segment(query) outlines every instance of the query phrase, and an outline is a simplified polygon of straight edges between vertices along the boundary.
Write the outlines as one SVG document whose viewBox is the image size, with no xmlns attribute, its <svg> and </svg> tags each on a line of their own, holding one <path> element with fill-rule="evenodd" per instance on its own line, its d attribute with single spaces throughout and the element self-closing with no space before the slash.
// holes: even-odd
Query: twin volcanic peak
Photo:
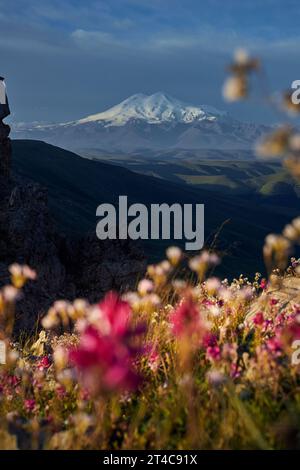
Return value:
<svg viewBox="0 0 300 470">
<path fill-rule="evenodd" d="M 191 105 L 170 96 L 161 92 L 152 95 L 136 94 L 107 110 L 81 119 L 63 123 L 43 124 L 36 123 L 13 125 L 13 137 L 19 139 L 32 139 L 39 140 L 77 152 L 90 149 L 108 152 L 125 152 L 126 154 L 136 152 L 143 154 L 145 150 L 156 153 L 161 150 L 190 150 L 213 149 L 249 149 L 255 140 L 264 131 L 263 126 L 250 123 L 244 123 L 232 118 L 226 113 L 206 105 Z"/>
<path fill-rule="evenodd" d="M 121 126 L 126 124 L 132 120 L 139 120 L 144 121 L 150 124 L 161 124 L 167 122 L 190 123 L 197 121 L 208 120 L 212 121 L 225 114 L 211 107 L 205 105 L 195 106 L 185 103 L 162 92 L 158 92 L 151 95 L 141 94 L 136 94 L 126 99 L 119 104 L 101 113 L 89 116 L 76 122 L 78 124 L 83 124 L 91 122 L 97 122 L 102 123 L 107 126 Z"/>
</svg>

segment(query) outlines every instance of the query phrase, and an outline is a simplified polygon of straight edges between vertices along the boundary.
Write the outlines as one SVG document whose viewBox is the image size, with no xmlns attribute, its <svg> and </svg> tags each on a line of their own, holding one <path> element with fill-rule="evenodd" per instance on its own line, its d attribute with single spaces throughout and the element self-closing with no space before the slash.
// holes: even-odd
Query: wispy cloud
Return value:
<svg viewBox="0 0 300 470">
<path fill-rule="evenodd" d="M 70 36 L 74 41 L 77 45 L 82 46 L 88 49 L 93 50 L 98 50 L 99 48 L 106 47 L 116 46 L 120 47 L 122 46 L 122 42 L 112 34 L 107 32 L 99 31 L 89 31 L 81 29 L 76 29 L 78 30 L 73 31 Z"/>
<path fill-rule="evenodd" d="M 299 52 L 300 37 L 298 35 L 270 41 L 268 38 L 243 35 L 231 29 L 222 31 L 209 27 L 204 27 L 192 32 L 161 32 L 153 34 L 146 34 L 140 37 L 127 35 L 126 37 L 121 37 L 113 32 L 107 32 L 98 30 L 91 30 L 77 29 L 70 34 L 70 38 L 75 42 L 77 46 L 82 47 L 91 52 L 99 52 L 102 47 L 113 48 L 128 49 L 139 51 L 152 52 L 160 55 L 169 52 L 179 52 L 183 50 L 192 51 L 196 49 L 207 52 L 231 54 L 236 48 L 244 47 L 250 52 L 260 54 L 269 53 L 280 54 L 285 51 L 292 55 Z"/>
</svg>

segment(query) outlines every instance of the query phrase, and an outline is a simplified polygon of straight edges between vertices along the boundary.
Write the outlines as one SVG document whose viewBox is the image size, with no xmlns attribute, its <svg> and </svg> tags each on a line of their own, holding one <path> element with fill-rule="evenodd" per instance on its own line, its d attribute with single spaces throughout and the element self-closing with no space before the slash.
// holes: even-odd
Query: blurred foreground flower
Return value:
<svg viewBox="0 0 300 470">
<path fill-rule="evenodd" d="M 9 268 L 9 269 L 11 276 L 12 284 L 17 288 L 21 289 L 28 280 L 35 280 L 36 278 L 36 272 L 26 265 L 12 264 Z"/>
<path fill-rule="evenodd" d="M 182 258 L 183 254 L 180 248 L 175 246 L 171 246 L 166 250 L 166 254 L 168 259 L 171 263 L 171 264 L 175 266 L 179 263 Z"/>
<path fill-rule="evenodd" d="M 266 265 L 270 272 L 274 268 L 285 269 L 287 262 L 291 249 L 291 244 L 289 240 L 285 237 L 281 235 L 269 234 L 265 240 L 265 244 L 263 248 L 263 252 Z"/>
<path fill-rule="evenodd" d="M 282 126 L 273 132 L 268 134 L 259 140 L 259 141 L 256 145 L 256 153 L 259 157 L 268 158 L 281 158 L 284 165 L 295 178 L 300 178 L 300 134 L 296 132 L 289 126 Z"/>
<path fill-rule="evenodd" d="M 300 104 L 295 103 L 292 98 L 293 98 L 294 90 L 288 90 L 283 94 L 282 101 L 282 106 L 284 110 L 293 115 L 299 114 L 300 112 Z"/>
<path fill-rule="evenodd" d="M 295 243 L 300 242 L 300 217 L 296 217 L 291 223 L 287 225 L 286 226 L 283 231 L 283 235 L 288 239 Z"/>
<path fill-rule="evenodd" d="M 290 138 L 292 134 L 292 129 L 288 126 L 282 126 L 271 133 L 265 136 L 260 140 L 256 146 L 256 152 L 258 156 L 263 157 L 279 157 L 283 155 L 287 152 L 289 145 Z"/>
<path fill-rule="evenodd" d="M 216 266 L 220 263 L 220 259 L 215 253 L 211 253 L 205 250 L 200 253 L 201 254 L 194 257 L 189 260 L 189 266 L 191 270 L 197 273 L 200 281 L 202 281 L 208 269 Z"/>
<path fill-rule="evenodd" d="M 138 344 L 134 344 L 134 340 L 137 340 L 138 336 L 145 332 L 145 326 L 141 324 L 134 326 L 132 325 L 131 310 L 129 304 L 123 301 L 114 293 L 108 293 L 102 303 L 98 305 L 99 319 L 99 324 L 88 325 L 80 335 L 80 339 L 79 346 L 70 350 L 70 359 L 80 372 L 79 376 L 82 380 L 84 386 L 93 394 L 103 391 L 116 390 L 132 390 L 136 388 L 140 382 L 141 378 L 135 370 L 134 363 L 142 352 L 142 348 Z"/>
<path fill-rule="evenodd" d="M 207 327 L 201 316 L 198 304 L 190 297 L 182 301 L 175 309 L 170 316 L 170 321 L 174 335 L 179 337 L 184 336 L 190 337 L 195 336 L 199 339 L 203 338 L 207 332 Z"/>
<path fill-rule="evenodd" d="M 234 61 L 229 67 L 229 71 L 231 72 L 231 76 L 228 78 L 223 87 L 223 95 L 226 100 L 231 101 L 235 101 L 246 98 L 249 92 L 249 86 L 248 77 L 250 73 L 259 69 L 259 62 L 257 59 L 249 57 L 246 51 L 239 49 L 235 53 L 234 57 Z"/>
</svg>

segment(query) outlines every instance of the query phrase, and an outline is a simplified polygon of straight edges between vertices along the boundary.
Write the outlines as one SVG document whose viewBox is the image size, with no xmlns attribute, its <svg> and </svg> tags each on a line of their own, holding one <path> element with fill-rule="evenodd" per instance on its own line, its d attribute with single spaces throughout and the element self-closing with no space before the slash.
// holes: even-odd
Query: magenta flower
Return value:
<svg viewBox="0 0 300 470">
<path fill-rule="evenodd" d="M 130 305 L 126 302 L 120 299 L 117 294 L 113 292 L 109 292 L 101 303 L 99 303 L 99 310 L 103 313 L 105 318 L 108 322 L 110 327 L 110 334 L 114 336 L 125 336 L 128 332 L 128 323 L 130 319 L 131 313 L 131 309 Z"/>
<path fill-rule="evenodd" d="M 208 332 L 204 335 L 202 342 L 202 344 L 204 348 L 213 347 L 217 345 L 217 337 L 215 334 Z"/>
<path fill-rule="evenodd" d="M 148 365 L 152 372 L 157 372 L 157 371 L 159 368 L 161 360 L 160 357 L 159 353 L 156 348 L 157 347 L 149 345 L 151 346 L 145 349 L 147 350 L 145 351 L 148 364 Z"/>
<path fill-rule="evenodd" d="M 185 334 L 189 335 L 193 333 L 204 333 L 203 325 L 201 319 L 199 310 L 194 302 L 191 298 L 187 298 L 177 307 L 170 317 L 170 322 L 172 326 L 172 330 L 175 335 L 178 336 Z"/>
<path fill-rule="evenodd" d="M 24 407 L 27 412 L 29 412 L 33 411 L 36 405 L 36 403 L 34 399 L 27 399 L 25 400 L 24 401 Z"/>
<path fill-rule="evenodd" d="M 49 356 L 44 356 L 38 361 L 37 366 L 39 370 L 41 370 L 48 369 L 51 365 L 50 361 L 48 357 Z"/>
<path fill-rule="evenodd" d="M 267 286 L 267 281 L 264 277 L 262 280 L 261 278 L 260 284 L 260 288 L 264 290 Z"/>
<path fill-rule="evenodd" d="M 230 374 L 231 378 L 236 379 L 240 377 L 241 373 L 241 371 L 240 371 L 237 363 L 232 363 L 230 366 Z"/>
<path fill-rule="evenodd" d="M 16 387 L 20 384 L 21 378 L 14 375 L 9 375 L 7 378 L 7 382 L 10 386 L 15 387 Z"/>
<path fill-rule="evenodd" d="M 253 318 L 253 323 L 258 326 L 261 326 L 264 322 L 264 316 L 262 312 L 258 312 Z"/>
<path fill-rule="evenodd" d="M 206 355 L 207 359 L 213 362 L 219 360 L 221 357 L 221 351 L 219 346 L 208 346 L 206 350 Z"/>
<path fill-rule="evenodd" d="M 282 342 L 279 337 L 275 336 L 267 341 L 266 345 L 268 350 L 273 353 L 277 354 L 281 353 L 282 349 Z"/>
<path fill-rule="evenodd" d="M 277 316 L 275 320 L 275 325 L 276 327 L 280 327 L 284 325 L 286 321 L 286 318 L 285 313 L 281 313 L 278 315 Z"/>
<path fill-rule="evenodd" d="M 129 304 L 119 299 L 117 295 L 113 293 L 109 293 L 99 305 L 99 315 L 103 315 L 108 327 L 103 331 L 89 324 L 80 336 L 80 343 L 78 347 L 70 351 L 70 360 L 78 369 L 82 378 L 84 386 L 92 393 L 96 393 L 102 390 L 118 390 L 122 389 L 131 390 L 136 388 L 140 382 L 140 378 L 134 369 L 134 363 L 141 352 L 141 348 L 132 345 L 132 341 L 140 334 L 145 331 L 144 326 L 140 325 L 133 329 L 130 324 L 131 316 L 131 310 Z"/>
<path fill-rule="evenodd" d="M 56 389 L 56 393 L 59 399 L 62 399 L 66 397 L 67 393 L 65 387 L 64 387 L 60 385 Z"/>
<path fill-rule="evenodd" d="M 272 332 L 274 326 L 274 322 L 273 319 L 265 319 L 263 323 L 262 328 L 264 333 L 267 332 Z"/>
</svg>

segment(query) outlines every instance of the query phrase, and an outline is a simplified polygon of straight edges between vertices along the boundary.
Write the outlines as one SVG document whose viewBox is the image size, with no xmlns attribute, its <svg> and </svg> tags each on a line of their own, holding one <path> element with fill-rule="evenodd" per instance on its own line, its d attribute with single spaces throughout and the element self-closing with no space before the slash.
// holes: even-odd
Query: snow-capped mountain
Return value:
<svg viewBox="0 0 300 470">
<path fill-rule="evenodd" d="M 183 123 L 189 124 L 195 122 L 207 119 L 213 121 L 219 116 L 224 115 L 224 113 L 205 105 L 201 106 L 192 106 L 168 95 L 160 92 L 150 95 L 136 94 L 128 98 L 117 105 L 101 113 L 89 116 L 76 122 L 76 124 L 84 124 L 94 122 L 103 123 L 105 127 L 112 126 L 122 126 L 133 120 L 140 120 L 152 124 L 160 124 L 172 122 Z"/>
<path fill-rule="evenodd" d="M 203 149 L 242 149 L 249 148 L 254 139 L 260 136 L 263 131 L 262 126 L 240 122 L 231 118 L 227 113 L 206 105 L 193 106 L 161 92 L 152 95 L 136 94 L 107 110 L 78 120 L 59 124 L 42 124 L 16 125 L 13 129 L 13 134 L 15 138 L 37 139 L 72 150 L 89 149 L 98 149 L 112 152 L 116 151 L 128 153 L 145 150 L 180 149 L 198 150 Z"/>
</svg>

